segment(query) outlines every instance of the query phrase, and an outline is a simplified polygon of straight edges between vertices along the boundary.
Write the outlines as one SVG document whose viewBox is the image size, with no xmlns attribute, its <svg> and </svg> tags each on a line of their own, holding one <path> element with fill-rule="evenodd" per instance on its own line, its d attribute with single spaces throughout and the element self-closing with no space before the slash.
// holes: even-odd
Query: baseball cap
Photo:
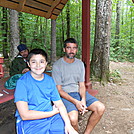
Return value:
<svg viewBox="0 0 134 134">
<path fill-rule="evenodd" d="M 17 48 L 19 51 L 20 52 L 27 49 L 27 46 L 25 44 L 21 44 L 17 46 Z"/>
</svg>

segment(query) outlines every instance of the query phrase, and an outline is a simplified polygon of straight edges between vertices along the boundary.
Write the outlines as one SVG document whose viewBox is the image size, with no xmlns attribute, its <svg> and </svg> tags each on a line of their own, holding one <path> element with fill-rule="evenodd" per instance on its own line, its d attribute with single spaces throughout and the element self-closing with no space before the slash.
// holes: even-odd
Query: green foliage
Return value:
<svg viewBox="0 0 134 134">
<path fill-rule="evenodd" d="M 134 21 L 134 6 L 132 2 L 127 0 L 121 0 L 120 13 L 120 30 L 119 39 L 115 39 L 116 19 L 116 6 L 117 0 L 113 0 L 112 5 L 112 14 L 111 33 L 111 37 L 110 56 L 110 60 L 117 61 L 129 61 L 134 62 L 134 25 L 133 27 Z M 46 19 L 43 17 L 41 17 L 34 15 L 26 13 L 20 13 L 19 18 L 20 33 L 21 43 L 26 43 L 30 50 L 31 49 L 37 47 L 44 48 L 49 54 L 50 56 L 51 48 L 51 21 L 50 19 Z M 70 31 L 71 35 L 70 36 L 75 38 L 78 42 L 79 47 L 78 58 L 81 58 L 81 54 L 82 42 L 81 38 L 82 38 L 81 32 L 82 34 L 82 0 L 71 0 L 70 3 Z M 67 30 L 66 11 L 66 5 L 56 20 L 56 34 L 57 56 L 60 57 L 63 55 L 62 47 L 63 49 L 63 42 L 67 37 L 67 33 L 66 35 Z M 96 5 L 96 1 L 92 0 L 91 0 L 90 15 L 91 13 L 90 26 L 90 30 L 91 32 L 90 37 L 91 41 L 90 43 L 91 45 L 90 50 L 92 55 L 94 43 L 95 25 Z M 2 7 L 0 7 L 0 45 L 2 46 L 3 42 L 4 38 L 8 38 L 8 42 L 9 40 L 9 36 L 7 37 L 3 37 L 3 33 L 6 31 L 2 31 L 2 22 L 6 21 L 8 20 L 3 20 Z M 120 42 L 118 46 L 115 45 L 117 41 Z M 2 51 L 2 47 L 1 47 L 0 46 L 0 51 Z M 8 33 L 10 30 L 9 28 Z M 7 43 L 10 44 L 10 42 Z"/>
<path fill-rule="evenodd" d="M 134 12 L 133 8 L 134 6 L 132 2 L 130 1 L 123 1 L 121 2 L 120 19 L 120 30 L 119 39 L 115 39 L 115 35 L 116 21 L 116 5 L 114 5 L 112 10 L 114 11 L 112 15 L 111 36 L 111 40 L 110 55 L 110 59 L 114 61 L 127 61 L 134 62 L 134 38 L 133 40 L 134 34 L 134 30 L 133 26 L 134 20 Z M 119 44 L 118 46 L 115 45 L 118 40 Z"/>
<path fill-rule="evenodd" d="M 109 76 L 110 74 L 109 81 L 115 83 L 120 81 L 121 79 L 121 74 L 119 70 L 114 70 L 111 72 L 110 72 Z"/>
</svg>

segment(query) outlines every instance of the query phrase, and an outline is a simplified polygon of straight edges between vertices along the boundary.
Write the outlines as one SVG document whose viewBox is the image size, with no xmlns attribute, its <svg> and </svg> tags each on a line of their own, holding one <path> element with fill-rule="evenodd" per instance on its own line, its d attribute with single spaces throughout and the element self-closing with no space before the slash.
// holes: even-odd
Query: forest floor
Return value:
<svg viewBox="0 0 134 134">
<path fill-rule="evenodd" d="M 119 79 L 113 78 L 113 81 L 117 81 L 114 83 L 112 82 L 104 86 L 101 85 L 97 82 L 92 82 L 93 86 L 93 89 L 95 89 L 99 91 L 99 92 L 96 96 L 99 100 L 105 104 L 106 110 L 102 118 L 92 132 L 92 134 L 134 134 L 134 63 L 124 62 L 126 63 L 117 62 L 119 63 L 113 62 L 110 63 L 110 68 L 111 72 L 119 72 L 121 76 L 121 78 Z M 88 117 L 90 113 L 86 113 L 88 114 L 81 118 L 85 121 L 81 121 L 82 126 L 81 133 L 79 134 L 83 134 L 83 130 L 84 130 L 87 119 L 87 115 Z"/>
<path fill-rule="evenodd" d="M 96 96 L 101 102 L 105 104 L 106 108 L 106 110 L 102 118 L 98 124 L 96 126 L 92 132 L 92 134 L 134 134 L 134 63 L 124 62 L 125 63 L 117 62 L 111 62 L 110 64 L 110 68 L 111 72 L 115 72 L 112 74 L 120 74 L 121 78 L 111 78 L 111 82 L 104 86 L 101 85 L 97 82 L 92 82 L 92 85 L 93 89 L 100 91 L 99 92 Z M 14 119 L 15 106 L 13 102 L 13 100 L 7 102 L 6 103 L 0 104 L 0 133 L 3 134 L 15 134 L 15 117 Z M 84 115 L 85 116 L 80 117 L 79 126 L 80 124 L 80 133 L 78 134 L 83 134 L 87 121 L 87 117 L 90 115 L 90 111 Z"/>
</svg>

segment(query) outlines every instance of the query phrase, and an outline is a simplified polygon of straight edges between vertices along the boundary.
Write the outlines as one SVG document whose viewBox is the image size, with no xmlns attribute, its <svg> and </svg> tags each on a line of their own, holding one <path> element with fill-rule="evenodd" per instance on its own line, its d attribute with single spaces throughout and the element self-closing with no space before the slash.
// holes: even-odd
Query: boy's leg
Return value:
<svg viewBox="0 0 134 134">
<path fill-rule="evenodd" d="M 17 123 L 17 126 L 18 130 L 17 128 L 18 133 L 16 134 L 33 134 L 31 133 L 40 134 L 45 134 L 43 133 L 48 134 L 49 134 L 50 125 L 51 123 L 51 119 L 50 118 L 48 119 L 43 119 L 37 120 L 33 120 L 19 121 L 21 122 Z"/>
<path fill-rule="evenodd" d="M 64 122 L 60 115 L 61 114 L 57 114 L 54 116 L 49 118 L 37 120 L 29 121 L 21 121 L 18 123 L 17 124 L 17 131 L 18 133 L 16 134 L 29 134 L 33 133 L 38 134 L 65 134 L 65 127 Z"/>
<path fill-rule="evenodd" d="M 17 134 L 24 134 L 23 124 L 24 123 L 20 121 L 19 123 L 16 123 L 16 130 Z"/>
<path fill-rule="evenodd" d="M 57 114 L 52 118 L 51 122 L 50 131 L 49 129 L 49 134 L 65 134 L 65 125 L 63 120 L 61 116 L 59 115 L 61 114 Z"/>
</svg>

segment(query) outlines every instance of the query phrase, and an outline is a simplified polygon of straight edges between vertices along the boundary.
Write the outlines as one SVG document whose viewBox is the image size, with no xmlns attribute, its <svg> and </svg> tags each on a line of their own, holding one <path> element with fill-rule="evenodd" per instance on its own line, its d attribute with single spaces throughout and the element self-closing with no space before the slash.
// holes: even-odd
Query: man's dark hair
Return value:
<svg viewBox="0 0 134 134">
<path fill-rule="evenodd" d="M 64 43 L 64 48 L 65 48 L 67 43 L 73 43 L 77 44 L 77 41 L 73 38 L 69 38 L 65 40 Z"/>
<path fill-rule="evenodd" d="M 43 56 L 43 58 L 44 56 L 47 62 L 48 58 L 48 57 L 46 52 L 42 49 L 32 49 L 29 53 L 29 54 L 27 59 L 28 63 L 33 55 L 38 55 L 39 54 Z"/>
</svg>

